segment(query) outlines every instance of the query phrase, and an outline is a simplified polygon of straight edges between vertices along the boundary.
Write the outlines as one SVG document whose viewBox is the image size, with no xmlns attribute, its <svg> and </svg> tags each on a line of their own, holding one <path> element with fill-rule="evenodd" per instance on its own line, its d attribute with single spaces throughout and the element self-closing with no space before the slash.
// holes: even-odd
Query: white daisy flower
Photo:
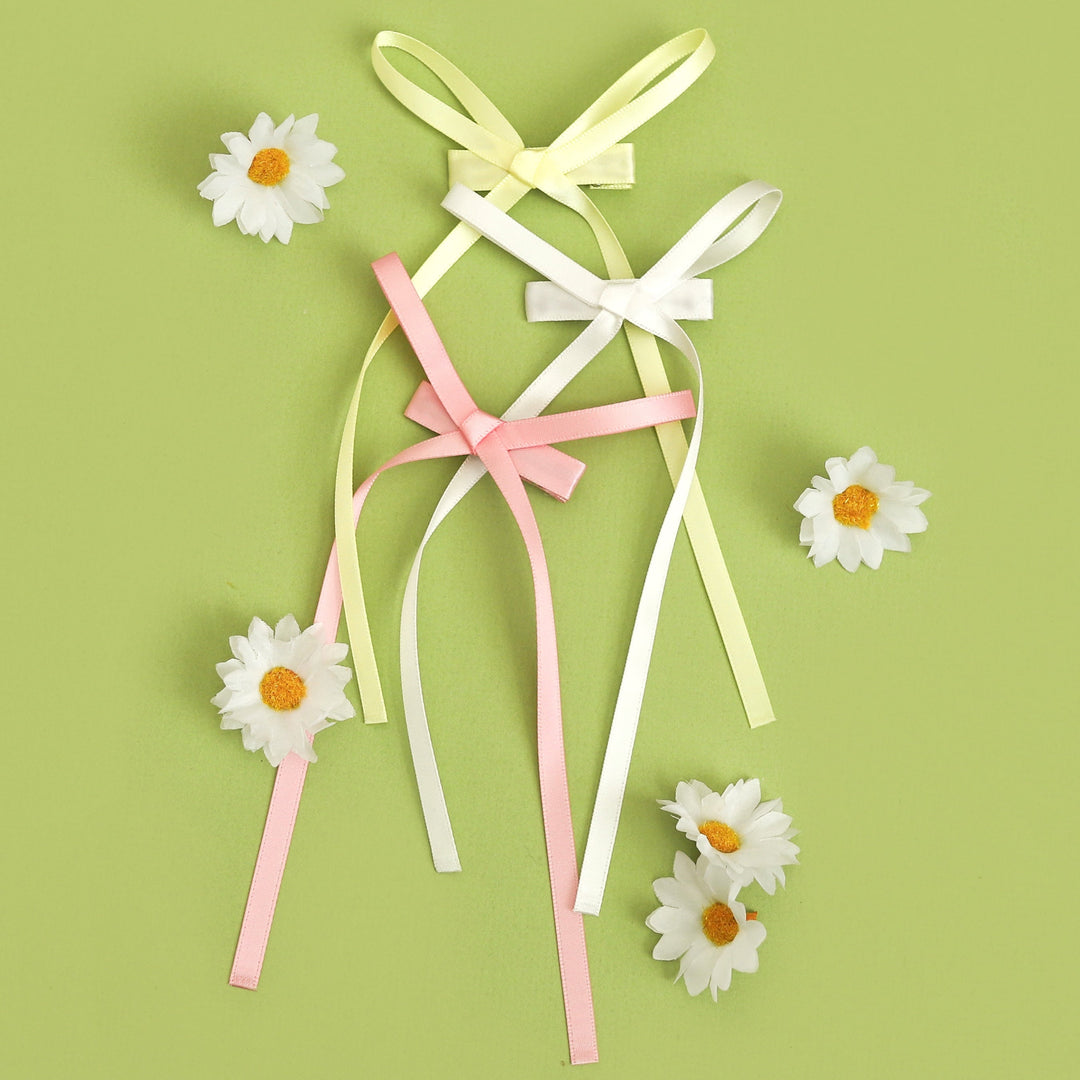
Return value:
<svg viewBox="0 0 1080 1080">
<path fill-rule="evenodd" d="M 736 899 L 738 888 L 719 865 L 711 864 L 704 855 L 695 864 L 683 851 L 675 855 L 674 878 L 664 878 L 654 881 L 653 888 L 662 905 L 647 917 L 646 926 L 662 935 L 652 954 L 656 960 L 681 960 L 676 982 L 681 976 L 689 993 L 694 997 L 708 986 L 715 1002 L 718 990 L 729 990 L 732 970 L 751 974 L 758 969 L 757 949 L 766 937 L 765 927 Z"/>
<path fill-rule="evenodd" d="M 828 479 L 814 475 L 811 487 L 803 491 L 793 507 L 804 516 L 800 531 L 800 544 L 810 547 L 809 555 L 817 568 L 835 559 L 849 572 L 855 572 L 861 561 L 873 569 L 879 568 L 884 550 L 906 552 L 911 550 L 908 534 L 927 530 L 927 519 L 918 506 L 932 494 L 908 481 L 896 481 L 893 467 L 879 463 L 872 448 L 862 447 L 848 459 L 834 457 L 825 462 Z"/>
<path fill-rule="evenodd" d="M 740 888 L 755 879 L 769 895 L 774 894 L 777 882 L 786 884 L 783 866 L 797 863 L 799 847 L 790 841 L 797 831 L 791 827 L 791 817 L 782 812 L 782 799 L 761 802 L 760 780 L 736 781 L 719 794 L 698 780 L 677 784 L 675 801 L 658 800 L 659 805 L 678 819 L 676 827 L 695 843 L 702 857 L 711 864 L 718 865 Z"/>
<path fill-rule="evenodd" d="M 262 749 L 272 765 L 277 766 L 290 751 L 311 762 L 318 760 L 308 737 L 327 728 L 332 722 L 352 717 L 355 710 L 342 691 L 353 673 L 337 663 L 347 655 L 347 644 L 325 643 L 321 627 L 317 624 L 301 632 L 295 617 L 287 614 L 273 630 L 259 618 L 252 619 L 247 636 L 232 636 L 229 643 L 235 658 L 215 666 L 226 686 L 212 700 L 222 714 L 221 729 L 241 729 L 244 747 L 250 751 Z"/>
<path fill-rule="evenodd" d="M 341 181 L 346 173 L 331 160 L 338 150 L 335 145 L 315 137 L 318 114 L 312 114 L 297 120 L 291 115 L 277 127 L 266 113 L 259 113 L 247 136 L 237 132 L 228 132 L 220 137 L 230 153 L 209 155 L 214 171 L 196 188 L 202 197 L 213 200 L 213 221 L 216 226 L 225 225 L 235 218 L 242 233 L 260 236 L 265 243 L 274 235 L 283 243 L 289 243 L 294 222 L 313 223 L 323 220 L 322 211 L 330 206 L 323 189 Z"/>
</svg>

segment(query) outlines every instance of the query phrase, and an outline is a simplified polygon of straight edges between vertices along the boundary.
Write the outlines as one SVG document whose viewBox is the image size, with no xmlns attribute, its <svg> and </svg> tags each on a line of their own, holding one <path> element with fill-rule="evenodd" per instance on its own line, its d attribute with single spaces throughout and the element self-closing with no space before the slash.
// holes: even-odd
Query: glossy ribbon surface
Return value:
<svg viewBox="0 0 1080 1080">
<path fill-rule="evenodd" d="M 404 106 L 463 146 L 474 161 L 452 157 L 451 170 L 487 169 L 486 176 L 469 175 L 476 187 L 495 183 L 487 199 L 507 210 L 535 186 L 582 215 L 596 237 L 610 273 L 619 275 L 626 260 L 607 222 L 576 183 L 621 187 L 632 181 L 632 153 L 619 141 L 675 99 L 705 71 L 716 52 L 705 30 L 693 30 L 660 46 L 627 72 L 546 149 L 529 148 L 490 100 L 452 63 L 418 40 L 390 31 L 378 33 L 372 47 L 372 63 L 380 80 Z M 335 539 L 315 618 L 335 641 L 343 598 L 364 720 L 368 723 L 385 722 L 386 714 L 364 603 L 354 529 L 352 480 L 356 422 L 366 373 L 384 342 L 398 325 L 392 310 L 387 314 L 367 350 L 349 406 L 339 450 L 335 490 Z M 308 764 L 292 754 L 279 765 L 230 979 L 231 985 L 256 989 Z M 419 295 L 425 295 L 480 236 L 468 226 L 459 223 L 427 258 L 412 281 Z M 385 55 L 391 48 L 406 53 L 429 68 L 468 112 L 466 116 L 416 86 L 394 68 Z M 643 357 L 655 343 L 646 335 L 632 348 Z"/>
<path fill-rule="evenodd" d="M 494 242 L 551 280 L 527 285 L 527 305 L 531 318 L 540 310 L 560 318 L 591 318 L 590 324 L 504 415 L 517 417 L 541 411 L 629 321 L 674 344 L 700 370 L 695 350 L 674 320 L 680 312 L 702 318 L 711 312 L 711 283 L 695 277 L 728 261 L 750 246 L 764 231 L 781 203 L 780 191 L 756 180 L 742 185 L 718 201 L 656 265 L 638 280 L 603 281 L 468 190 L 458 186 L 445 198 L 443 206 Z M 584 913 L 599 914 L 616 835 L 671 553 L 696 460 L 702 404 L 699 392 L 698 418 L 688 452 L 653 552 L 642 591 L 613 718 L 584 859 L 576 908 Z M 402 682 L 407 721 L 435 865 L 442 870 L 460 867 L 433 755 L 423 699 L 416 637 L 418 576 L 424 548 L 440 523 L 482 474 L 482 466 L 470 460 L 459 472 L 438 504 L 411 569 L 404 601 L 401 636 Z"/>
<path fill-rule="evenodd" d="M 594 182 L 598 176 L 580 171 L 595 168 L 615 186 L 624 186 L 633 175 L 617 163 L 629 155 L 619 142 L 674 100 L 704 72 L 715 54 L 712 41 L 704 30 L 692 30 L 666 43 L 637 63 L 546 148 L 530 148 L 491 101 L 460 70 L 429 46 L 403 34 L 387 31 L 377 34 L 371 54 L 376 75 L 406 108 L 456 142 L 487 169 L 488 176 L 473 180 L 479 187 L 495 182 L 486 200 L 507 211 L 534 187 L 581 214 L 597 239 L 608 272 L 614 277 L 633 276 L 620 246 L 607 221 L 576 182 Z M 385 722 L 386 713 L 368 622 L 351 516 L 356 424 L 364 380 L 372 360 L 397 324 L 391 312 L 384 320 L 366 353 L 348 410 L 339 452 L 335 492 L 335 531 L 347 624 L 365 723 Z M 477 232 L 460 222 L 427 258 L 414 277 L 415 288 L 422 297 L 478 239 Z M 428 67 L 465 110 L 464 114 L 420 88 L 396 69 L 386 55 L 391 50 L 401 51 Z M 645 389 L 651 395 L 670 392 L 654 339 L 641 332 L 629 339 L 639 370 L 650 372 Z M 685 438 L 668 427 L 670 445 L 664 450 L 674 477 L 685 454 Z M 719 551 L 706 510 L 703 518 L 687 525 L 697 535 L 713 534 L 712 545 Z"/>
<path fill-rule="evenodd" d="M 458 455 L 474 456 L 491 475 L 513 513 L 528 554 L 534 585 L 537 632 L 537 729 L 540 788 L 548 866 L 571 1059 L 574 1064 L 596 1061 L 596 1036 L 582 918 L 573 908 L 577 885 L 577 865 L 565 765 L 555 623 L 547 564 L 537 524 L 522 479 L 540 473 L 542 484 L 561 497 L 568 497 L 581 473 L 581 463 L 552 449 L 550 443 L 622 432 L 688 418 L 694 414 L 693 398 L 684 392 L 547 416 L 505 421 L 480 410 L 460 380 L 421 301 L 396 255 L 389 255 L 373 264 L 377 277 L 429 380 L 415 395 L 406 413 L 440 433 L 396 455 L 368 478 L 354 495 L 353 514 L 357 520 L 374 481 L 386 470 L 407 462 Z"/>
</svg>

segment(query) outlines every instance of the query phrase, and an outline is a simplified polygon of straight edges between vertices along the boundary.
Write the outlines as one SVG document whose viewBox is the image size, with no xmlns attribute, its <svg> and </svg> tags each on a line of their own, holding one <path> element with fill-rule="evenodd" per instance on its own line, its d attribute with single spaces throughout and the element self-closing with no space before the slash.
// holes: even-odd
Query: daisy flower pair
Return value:
<svg viewBox="0 0 1080 1080">
<path fill-rule="evenodd" d="M 682 978 L 689 993 L 695 996 L 708 987 L 715 1002 L 718 990 L 728 990 L 733 970 L 751 974 L 758 969 L 757 949 L 765 939 L 766 929 L 738 898 L 739 890 L 755 881 L 771 896 L 778 882 L 785 885 L 784 866 L 796 863 L 799 849 L 790 839 L 795 835 L 790 816 L 783 813 L 781 799 L 762 802 L 759 780 L 737 781 L 718 794 L 696 779 L 677 784 L 675 801 L 659 800 L 659 806 L 677 818 L 676 828 L 695 843 L 699 853 L 696 863 L 682 851 L 675 855 L 674 876 L 654 881 L 654 891 L 662 906 L 650 914 L 645 925 L 662 935 L 652 954 L 658 960 L 681 960 L 676 980 Z"/>
</svg>

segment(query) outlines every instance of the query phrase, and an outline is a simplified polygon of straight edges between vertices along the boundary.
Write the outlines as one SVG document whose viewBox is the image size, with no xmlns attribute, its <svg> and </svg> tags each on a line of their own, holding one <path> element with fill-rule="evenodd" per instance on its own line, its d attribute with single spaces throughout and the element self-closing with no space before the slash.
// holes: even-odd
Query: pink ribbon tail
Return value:
<svg viewBox="0 0 1080 1080">
<path fill-rule="evenodd" d="M 354 526 L 376 479 L 389 469 L 408 462 L 471 454 L 480 458 L 509 505 L 525 543 L 533 578 L 537 633 L 537 726 L 539 782 L 557 946 L 571 1061 L 576 1064 L 598 1061 L 595 1020 L 582 915 L 573 910 L 578 884 L 577 861 L 565 764 L 557 643 L 549 574 L 541 536 L 523 480 L 528 479 L 564 502 L 570 496 L 585 467 L 549 443 L 628 431 L 694 416 L 693 397 L 686 391 L 588 409 L 505 422 L 479 410 L 461 381 L 407 273 L 396 255 L 387 255 L 372 267 L 428 378 L 409 403 L 407 414 L 437 434 L 402 451 L 369 476 L 353 495 Z M 229 983 L 255 990 L 258 981 L 308 763 L 290 754 L 279 767 Z M 315 617 L 330 641 L 336 639 L 342 604 L 336 551 L 332 549 Z"/>
</svg>

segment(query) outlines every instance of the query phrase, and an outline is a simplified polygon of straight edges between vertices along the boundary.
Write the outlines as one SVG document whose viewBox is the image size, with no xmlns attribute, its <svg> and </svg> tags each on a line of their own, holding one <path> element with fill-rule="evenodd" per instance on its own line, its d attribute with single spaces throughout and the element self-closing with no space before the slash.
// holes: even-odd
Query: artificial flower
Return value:
<svg viewBox="0 0 1080 1080">
<path fill-rule="evenodd" d="M 790 839 L 797 833 L 791 826 L 792 817 L 782 812 L 782 801 L 778 799 L 762 802 L 759 779 L 730 783 L 721 795 L 698 780 L 677 784 L 675 801 L 658 800 L 659 806 L 677 818 L 677 829 L 695 842 L 701 857 L 718 866 L 740 887 L 756 880 L 769 895 L 774 894 L 777 882 L 785 884 L 784 866 L 796 863 L 799 849 Z"/>
<path fill-rule="evenodd" d="M 766 937 L 765 927 L 753 917 L 748 918 L 744 904 L 737 900 L 738 887 L 722 868 L 701 855 L 695 864 L 684 852 L 676 852 L 673 877 L 654 881 L 653 888 L 662 905 L 647 917 L 646 926 L 662 935 L 652 954 L 656 960 L 681 960 L 676 982 L 681 976 L 689 993 L 694 997 L 708 986 L 715 1002 L 718 989 L 726 991 L 730 986 L 732 970 L 751 974 L 758 969 L 757 949 Z"/>
<path fill-rule="evenodd" d="M 330 206 L 323 189 L 344 179 L 344 171 L 332 162 L 337 146 L 316 137 L 317 113 L 295 120 L 292 114 L 276 128 L 268 115 L 260 112 L 246 137 L 238 132 L 228 132 L 220 137 L 230 153 L 209 155 L 214 171 L 197 186 L 201 196 L 213 201 L 213 222 L 218 227 L 236 219 L 241 233 L 260 236 L 265 243 L 274 235 L 284 244 L 290 241 L 293 223 L 314 223 L 323 220 L 323 210 Z"/>
<path fill-rule="evenodd" d="M 849 572 L 855 572 L 861 561 L 873 569 L 879 568 L 884 550 L 907 552 L 911 547 L 908 534 L 927 530 L 927 519 L 918 506 L 932 494 L 906 481 L 896 481 L 893 467 L 879 463 L 872 448 L 862 447 L 848 459 L 834 457 L 825 462 L 828 479 L 814 475 L 811 487 L 804 490 L 793 507 L 804 516 L 800 531 L 800 544 L 811 547 L 808 553 L 817 568 L 835 559 Z"/>
<path fill-rule="evenodd" d="M 281 619 L 273 630 L 259 618 L 252 619 L 247 635 L 229 638 L 234 659 L 218 664 L 216 669 L 226 685 L 211 701 L 220 709 L 222 730 L 241 729 L 244 747 L 250 751 L 262 749 L 272 765 L 277 766 L 290 751 L 311 762 L 318 760 L 308 738 L 336 721 L 352 717 L 355 710 L 342 691 L 353 673 L 339 663 L 348 652 L 347 644 L 327 643 L 318 624 L 301 632 L 293 615 Z"/>
</svg>

